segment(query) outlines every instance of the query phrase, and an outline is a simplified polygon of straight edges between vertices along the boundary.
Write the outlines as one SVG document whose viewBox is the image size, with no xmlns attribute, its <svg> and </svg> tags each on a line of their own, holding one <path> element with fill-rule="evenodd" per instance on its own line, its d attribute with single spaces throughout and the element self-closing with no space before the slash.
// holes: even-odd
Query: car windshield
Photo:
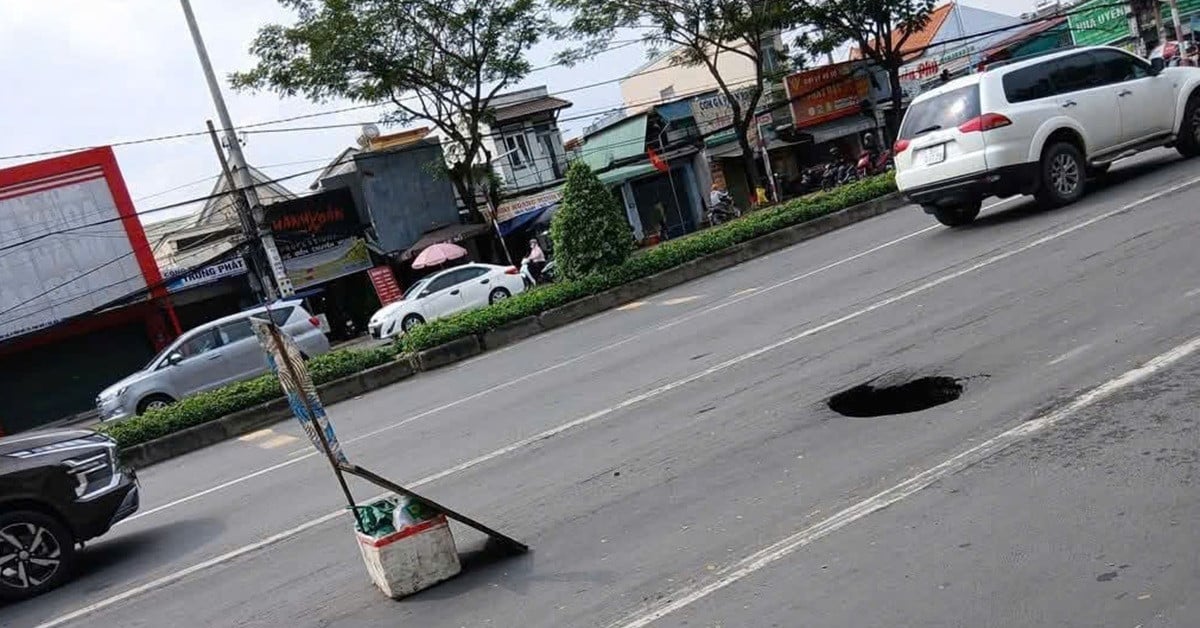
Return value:
<svg viewBox="0 0 1200 628">
<path fill-rule="evenodd" d="M 954 128 L 980 115 L 980 106 L 978 85 L 965 86 L 911 105 L 900 130 L 900 139 L 911 139 L 924 133 L 946 128 Z"/>
<path fill-rule="evenodd" d="M 412 285 L 403 295 L 402 299 L 407 300 L 412 298 L 421 292 L 429 282 L 429 278 L 426 278 Z"/>
<path fill-rule="evenodd" d="M 142 370 L 151 370 L 157 366 L 163 358 L 164 358 L 171 352 L 177 349 L 181 342 L 180 338 L 169 344 L 157 354 L 144 366 Z"/>
</svg>

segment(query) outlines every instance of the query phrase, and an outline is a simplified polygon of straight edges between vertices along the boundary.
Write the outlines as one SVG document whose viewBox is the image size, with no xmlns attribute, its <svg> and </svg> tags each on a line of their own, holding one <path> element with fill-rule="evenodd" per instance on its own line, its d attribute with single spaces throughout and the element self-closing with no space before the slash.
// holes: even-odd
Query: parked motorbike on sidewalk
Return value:
<svg viewBox="0 0 1200 628">
<path fill-rule="evenodd" d="M 857 171 L 859 179 L 882 174 L 894 168 L 891 150 L 878 151 L 868 150 L 862 153 L 857 164 Z"/>
<path fill-rule="evenodd" d="M 743 214 L 730 198 L 726 197 L 719 202 L 711 204 L 708 213 L 708 220 L 711 226 L 715 226 L 739 217 Z"/>
</svg>

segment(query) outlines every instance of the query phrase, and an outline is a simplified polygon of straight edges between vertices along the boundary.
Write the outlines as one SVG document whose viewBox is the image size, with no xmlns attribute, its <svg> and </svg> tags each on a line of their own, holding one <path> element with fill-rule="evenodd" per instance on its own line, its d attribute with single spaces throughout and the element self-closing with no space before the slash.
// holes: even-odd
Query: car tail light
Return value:
<svg viewBox="0 0 1200 628">
<path fill-rule="evenodd" d="M 909 146 L 911 142 L 907 139 L 899 139 L 894 143 L 893 150 L 894 153 L 897 154 L 904 152 Z"/>
<path fill-rule="evenodd" d="M 514 267 L 510 267 L 505 270 L 505 274 L 510 275 L 518 275 L 520 272 L 518 268 Z"/>
<path fill-rule="evenodd" d="M 972 119 L 957 127 L 961 133 L 983 132 L 1012 125 L 1012 121 L 1008 118 L 1000 114 L 992 113 L 987 113 Z"/>
<path fill-rule="evenodd" d="M 310 323 L 313 327 L 318 328 L 320 327 L 320 320 L 317 316 L 313 316 L 308 319 Z"/>
</svg>

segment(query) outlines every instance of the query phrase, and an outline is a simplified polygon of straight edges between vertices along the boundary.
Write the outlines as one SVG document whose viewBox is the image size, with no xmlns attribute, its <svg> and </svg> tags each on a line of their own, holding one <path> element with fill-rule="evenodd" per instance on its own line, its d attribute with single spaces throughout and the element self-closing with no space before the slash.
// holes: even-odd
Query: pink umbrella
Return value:
<svg viewBox="0 0 1200 628">
<path fill-rule="evenodd" d="M 414 260 L 412 266 L 415 269 L 421 269 L 440 265 L 452 260 L 460 259 L 467 256 L 468 252 L 463 248 L 454 244 L 444 243 L 434 244 L 424 249 Z"/>
</svg>

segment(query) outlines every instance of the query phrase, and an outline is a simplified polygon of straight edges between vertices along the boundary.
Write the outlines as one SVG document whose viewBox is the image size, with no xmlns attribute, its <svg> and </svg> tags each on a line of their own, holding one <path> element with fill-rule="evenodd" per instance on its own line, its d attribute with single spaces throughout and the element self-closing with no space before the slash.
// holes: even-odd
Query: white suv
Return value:
<svg viewBox="0 0 1200 628">
<path fill-rule="evenodd" d="M 1057 52 L 997 67 L 950 82 L 915 99 L 904 118 L 894 150 L 899 190 L 947 226 L 960 226 L 975 220 L 984 197 L 1032 194 L 1048 206 L 1072 203 L 1084 193 L 1088 174 L 1102 174 L 1114 161 L 1153 147 L 1173 146 L 1187 158 L 1200 154 L 1200 68 L 1182 67 L 1164 68 L 1160 58 L 1151 63 L 1118 48 L 1094 47 Z"/>
</svg>

